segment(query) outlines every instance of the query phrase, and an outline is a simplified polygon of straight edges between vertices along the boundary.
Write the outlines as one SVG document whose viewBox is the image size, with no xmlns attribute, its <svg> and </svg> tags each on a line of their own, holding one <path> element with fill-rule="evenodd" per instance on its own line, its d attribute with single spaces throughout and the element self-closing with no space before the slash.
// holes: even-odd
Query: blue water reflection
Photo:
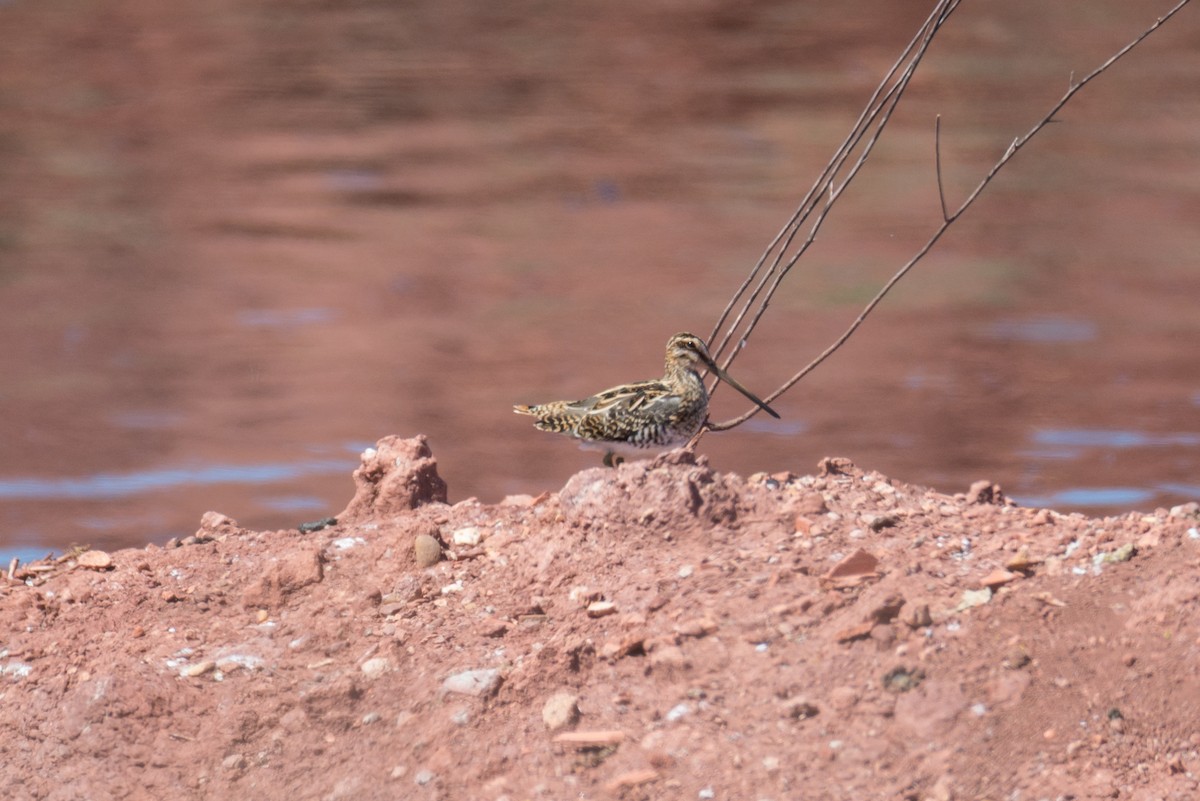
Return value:
<svg viewBox="0 0 1200 801">
<path fill-rule="evenodd" d="M 1086 342 L 1096 339 L 1098 332 L 1097 325 L 1092 321 L 1052 315 L 1021 318 L 1014 318 L 995 321 L 985 329 L 987 335 L 995 339 L 1036 343 L 1063 343 Z"/>
<path fill-rule="evenodd" d="M 75 478 L 21 478 L 0 480 L 0 500 L 106 500 L 184 486 L 194 487 L 230 483 L 254 485 L 293 480 L 306 475 L 345 474 L 355 467 L 356 461 L 345 459 L 324 459 L 297 462 L 271 463 L 252 465 L 213 465 L 198 467 L 160 469 L 125 473 L 104 473 Z"/>
</svg>

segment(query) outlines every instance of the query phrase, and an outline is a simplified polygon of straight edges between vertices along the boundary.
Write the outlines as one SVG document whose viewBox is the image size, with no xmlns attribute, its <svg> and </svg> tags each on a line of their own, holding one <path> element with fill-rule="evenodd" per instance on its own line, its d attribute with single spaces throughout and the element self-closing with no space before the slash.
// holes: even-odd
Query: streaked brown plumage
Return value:
<svg viewBox="0 0 1200 801">
<path fill-rule="evenodd" d="M 672 336 L 667 343 L 664 376 L 660 379 L 620 385 L 579 401 L 557 401 L 536 405 L 516 405 L 513 411 L 535 417 L 535 426 L 541 430 L 565 434 L 587 443 L 592 443 L 609 451 L 608 461 L 613 451 L 624 447 L 643 448 L 666 448 L 685 443 L 697 433 L 707 418 L 708 395 L 700 374 L 702 368 L 707 367 L 773 417 L 779 417 L 773 410 L 725 373 L 710 356 L 703 340 L 688 332 Z"/>
</svg>

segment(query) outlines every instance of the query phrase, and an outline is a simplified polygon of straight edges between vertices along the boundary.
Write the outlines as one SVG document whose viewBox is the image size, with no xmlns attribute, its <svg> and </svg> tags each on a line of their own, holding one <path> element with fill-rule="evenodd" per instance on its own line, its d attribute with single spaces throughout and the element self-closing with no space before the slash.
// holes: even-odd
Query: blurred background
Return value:
<svg viewBox="0 0 1200 801">
<path fill-rule="evenodd" d="M 842 4 L 757 0 L 645 0 L 607 3 L 212 0 L 194 5 L 130 0 L 0 0 L 0 556 L 31 558 L 78 543 L 113 548 L 193 533 L 204 510 L 216 509 L 253 528 L 285 527 L 338 512 L 349 501 L 358 452 L 385 434 L 427 434 L 454 501 L 553 490 L 599 457 L 531 427 L 510 405 L 585 396 L 616 383 L 660 376 L 665 339 L 686 329 L 707 337 L 724 304 L 794 208 L 927 12 L 932 0 L 851 0 Z M 847 456 L 863 467 L 950 492 L 987 477 L 1021 502 L 1097 514 L 1165 507 L 1200 497 L 1200 95 L 1200 14 L 1191 7 L 1072 101 L 837 355 L 773 405 L 783 416 L 707 437 L 700 446 L 719 470 L 811 472 L 822 456 Z M 1170 4 L 1108 0 L 964 4 L 941 33 L 875 155 L 783 289 L 732 373 L 764 395 L 824 348 L 940 223 L 933 157 L 934 116 L 940 114 L 947 200 L 955 206 L 1013 140 L 1046 112 L 1069 85 L 1129 41 Z M 719 419 L 742 411 L 745 401 L 725 390 L 713 400 Z"/>
</svg>

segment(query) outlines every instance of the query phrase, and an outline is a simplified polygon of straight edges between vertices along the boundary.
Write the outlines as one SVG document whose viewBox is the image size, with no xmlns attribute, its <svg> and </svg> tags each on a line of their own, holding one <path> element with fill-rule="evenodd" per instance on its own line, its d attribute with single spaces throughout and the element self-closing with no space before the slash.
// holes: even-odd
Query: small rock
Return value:
<svg viewBox="0 0 1200 801">
<path fill-rule="evenodd" d="M 578 706 L 578 696 L 566 691 L 559 691 L 546 700 L 542 709 L 542 717 L 544 724 L 548 730 L 555 731 L 575 724 L 581 715 Z"/>
<path fill-rule="evenodd" d="M 113 567 L 112 557 L 107 552 L 96 550 L 90 550 L 80 553 L 76 558 L 76 564 L 81 567 L 96 570 L 107 570 Z"/>
<path fill-rule="evenodd" d="M 913 605 L 903 621 L 911 628 L 916 629 L 931 626 L 933 622 L 928 604 Z"/>
<path fill-rule="evenodd" d="M 862 549 L 858 549 L 835 564 L 822 578 L 823 583 L 837 588 L 853 586 L 862 581 L 878 577 L 877 569 L 879 562 L 878 558 Z"/>
<path fill-rule="evenodd" d="M 971 484 L 967 492 L 967 499 L 969 503 L 982 504 L 991 503 L 995 502 L 995 498 L 1000 495 L 1000 487 L 987 480 L 979 480 Z"/>
<path fill-rule="evenodd" d="M 869 619 L 880 624 L 884 624 L 889 623 L 898 616 L 905 603 L 905 599 L 899 595 L 890 595 L 873 607 L 868 616 Z"/>
<path fill-rule="evenodd" d="M 616 604 L 610 601 L 596 601 L 589 604 L 586 609 L 587 617 L 598 618 L 614 614 L 617 610 Z"/>
<path fill-rule="evenodd" d="M 445 679 L 442 685 L 443 692 L 463 694 L 478 697 L 490 696 L 496 692 L 502 682 L 502 677 L 498 669 L 475 669 L 454 674 Z"/>
<path fill-rule="evenodd" d="M 380 721 L 382 716 L 377 712 L 370 712 L 365 714 L 361 720 L 362 725 L 370 725 Z"/>
<path fill-rule="evenodd" d="M 1114 551 L 1106 553 L 1097 554 L 1093 561 L 1097 565 L 1108 563 L 1116 563 L 1128 561 L 1137 553 L 1133 543 L 1127 543 Z"/>
<path fill-rule="evenodd" d="M 886 528 L 893 527 L 898 524 L 899 518 L 893 514 L 882 514 L 880 515 L 867 515 L 865 521 L 869 529 L 874 532 L 878 532 Z"/>
<path fill-rule="evenodd" d="M 892 693 L 904 693 L 918 686 L 925 678 L 924 670 L 918 669 L 914 670 L 901 666 L 892 669 L 883 676 L 882 683 L 883 687 Z"/>
<path fill-rule="evenodd" d="M 482 535 L 480 531 L 477 527 L 466 527 L 454 531 L 452 534 L 452 541 L 455 546 L 476 546 L 482 541 Z"/>
<path fill-rule="evenodd" d="M 362 664 L 360 668 L 363 674 L 369 679 L 374 680 L 379 678 L 390 670 L 391 667 L 388 659 L 384 657 L 376 657 L 367 660 Z"/>
<path fill-rule="evenodd" d="M 429 534 L 423 533 L 417 535 L 414 539 L 414 553 L 417 564 L 424 568 L 430 567 L 440 561 L 442 552 L 441 546 L 437 539 Z"/>
<path fill-rule="evenodd" d="M 681 702 L 673 707 L 666 713 L 665 718 L 668 722 L 677 722 L 692 712 L 692 706 L 686 702 Z"/>
<path fill-rule="evenodd" d="M 955 613 L 964 611 L 970 608 L 986 604 L 991 600 L 993 594 L 990 588 L 986 587 L 979 590 L 967 590 L 963 592 L 960 602 L 953 610 Z"/>
<path fill-rule="evenodd" d="M 838 643 L 846 643 L 868 638 L 876 624 L 872 621 L 867 621 L 857 625 L 840 631 L 836 633 L 835 638 Z"/>
<path fill-rule="evenodd" d="M 226 770 L 233 771 L 243 770 L 247 764 L 245 757 L 239 753 L 235 753 L 229 755 L 222 760 L 222 768 Z"/>
<path fill-rule="evenodd" d="M 1005 569 L 996 569 L 980 580 L 980 586 L 990 588 L 993 590 L 1017 579 L 1017 574 Z"/>
<path fill-rule="evenodd" d="M 211 671 L 216 667 L 215 662 L 208 660 L 187 666 L 180 671 L 181 676 L 186 677 L 199 677 Z"/>
<path fill-rule="evenodd" d="M 715 633 L 719 627 L 717 622 L 710 617 L 706 617 L 697 618 L 686 622 L 679 627 L 678 631 L 681 636 L 700 638 Z"/>
<path fill-rule="evenodd" d="M 581 749 L 600 748 L 617 745 L 625 740 L 625 732 L 618 730 L 596 730 L 594 731 L 579 731 L 560 734 L 553 738 L 553 742 Z"/>
<path fill-rule="evenodd" d="M 421 769 L 414 776 L 414 782 L 419 785 L 425 785 L 430 783 L 435 778 L 435 774 L 431 771 L 427 769 Z"/>
<path fill-rule="evenodd" d="M 606 784 L 606 788 L 609 792 L 618 793 L 625 789 L 653 782 L 659 778 L 659 774 L 654 769 L 642 769 L 630 771 L 620 774 Z"/>
<path fill-rule="evenodd" d="M 804 517 L 814 517 L 822 515 L 828 512 L 828 507 L 824 498 L 820 493 L 811 492 L 801 498 L 796 508 L 797 513 Z"/>
<path fill-rule="evenodd" d="M 1175 506 L 1170 509 L 1168 515 L 1173 518 L 1200 518 L 1200 502 L 1193 501 L 1184 504 Z"/>
</svg>

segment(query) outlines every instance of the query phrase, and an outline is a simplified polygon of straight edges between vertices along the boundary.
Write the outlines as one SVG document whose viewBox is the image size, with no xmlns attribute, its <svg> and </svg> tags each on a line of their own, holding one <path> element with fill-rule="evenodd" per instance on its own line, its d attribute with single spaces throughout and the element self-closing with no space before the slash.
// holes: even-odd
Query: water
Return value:
<svg viewBox="0 0 1200 801">
<path fill-rule="evenodd" d="M 721 307 L 804 192 L 930 3 L 863 0 L 840 8 L 755 2 L 728 8 L 626 3 L 598 16 L 584 7 L 426 3 L 287 7 L 263 3 L 216 3 L 162 15 L 152 3 L 110 7 L 91 0 L 70 5 L 0 4 L 0 338 L 0 554 L 28 555 L 77 543 L 116 548 L 192 533 L 210 508 L 255 527 L 283 527 L 338 512 L 351 498 L 354 455 L 386 433 L 427 434 L 454 499 L 553 489 L 596 458 L 510 414 L 511 403 L 583 396 L 615 383 L 658 375 L 667 336 L 688 329 L 706 336 Z M 1009 168 L 840 353 L 774 404 L 784 420 L 759 419 L 701 443 L 718 469 L 810 472 L 822 456 L 844 456 L 900 479 L 956 492 L 986 477 L 1023 502 L 1104 514 L 1194 500 L 1200 471 L 1200 319 L 1194 305 L 1200 285 L 1200 105 L 1195 92 L 1197 15 L 1185 13 L 1083 93 Z M 776 299 L 733 374 L 764 395 L 832 341 L 881 282 L 928 237 L 941 218 L 932 163 L 933 116 L 941 113 L 943 170 L 949 202 L 962 197 L 1011 141 L 1056 101 L 1070 76 L 1101 62 L 1159 11 L 1113 0 L 1048 7 L 1031 1 L 962 8 L 939 39 L 872 161 Z M 725 391 L 713 401 L 718 418 L 739 413 L 743 401 Z"/>
</svg>

